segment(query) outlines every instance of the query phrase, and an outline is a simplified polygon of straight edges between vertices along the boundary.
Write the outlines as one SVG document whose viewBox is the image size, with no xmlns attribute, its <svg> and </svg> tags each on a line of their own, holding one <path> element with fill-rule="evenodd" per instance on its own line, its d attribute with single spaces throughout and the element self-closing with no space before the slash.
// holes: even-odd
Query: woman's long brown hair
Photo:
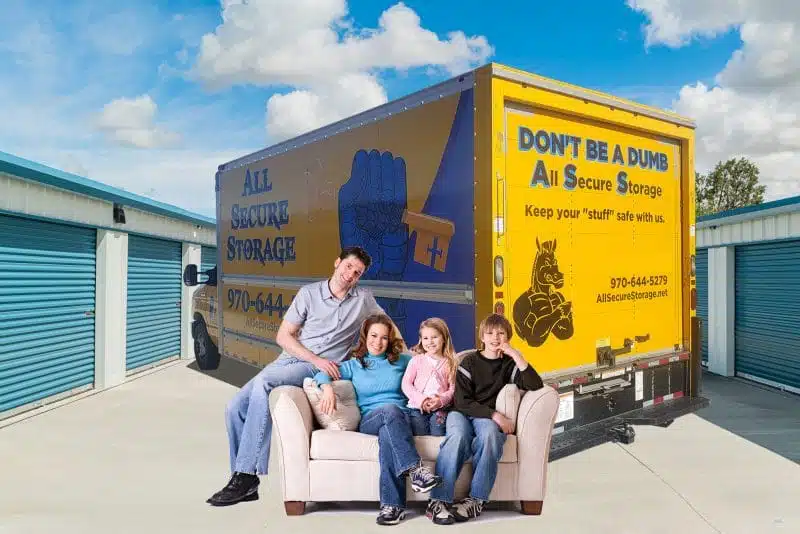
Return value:
<svg viewBox="0 0 800 534">
<path fill-rule="evenodd" d="M 359 334 L 359 339 L 355 347 L 351 352 L 347 359 L 352 358 L 357 359 L 363 368 L 365 367 L 365 358 L 368 352 L 366 341 L 370 327 L 375 324 L 381 324 L 387 327 L 388 331 L 388 345 L 386 351 L 386 357 L 390 364 L 394 364 L 399 358 L 399 356 L 404 349 L 405 345 L 402 339 L 396 336 L 396 329 L 394 324 L 390 317 L 384 314 L 379 313 L 368 316 L 362 324 Z"/>
</svg>

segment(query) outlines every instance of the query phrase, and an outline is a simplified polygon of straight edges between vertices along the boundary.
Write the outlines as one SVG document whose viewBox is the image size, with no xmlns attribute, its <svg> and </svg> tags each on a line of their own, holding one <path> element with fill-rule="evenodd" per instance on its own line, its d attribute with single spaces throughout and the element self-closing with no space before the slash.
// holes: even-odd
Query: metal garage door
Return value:
<svg viewBox="0 0 800 534">
<path fill-rule="evenodd" d="M 800 298 L 800 240 L 740 246 L 736 248 L 735 263 L 735 358 L 736 374 L 780 386 L 789 386 L 800 393 Z"/>
<path fill-rule="evenodd" d="M 89 389 L 93 386 L 95 369 L 95 317 L 96 230 L 9 216 L 0 215 L 0 411 L 10 416 L 17 408 L 78 389 Z"/>
<path fill-rule="evenodd" d="M 127 328 L 126 367 L 130 370 L 171 357 L 180 355 L 181 345 L 182 243 L 138 236 L 130 234 L 128 248 Z"/>
<path fill-rule="evenodd" d="M 708 249 L 697 249 L 696 254 L 696 277 L 697 299 L 697 315 L 702 321 L 702 335 L 701 339 L 702 345 L 701 352 L 702 358 L 702 362 L 707 363 L 708 357 L 708 344 L 709 330 L 708 307 Z"/>
<path fill-rule="evenodd" d="M 209 247 L 203 246 L 201 249 L 201 263 L 200 270 L 203 271 L 213 268 L 217 262 L 217 247 Z"/>
</svg>

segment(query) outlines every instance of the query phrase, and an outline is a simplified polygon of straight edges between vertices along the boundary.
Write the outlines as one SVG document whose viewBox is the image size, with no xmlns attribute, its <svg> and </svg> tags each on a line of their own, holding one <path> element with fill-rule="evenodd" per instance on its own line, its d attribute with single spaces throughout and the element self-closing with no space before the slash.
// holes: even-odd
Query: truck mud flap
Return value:
<svg viewBox="0 0 800 534">
<path fill-rule="evenodd" d="M 709 402 L 707 398 L 701 397 L 683 397 L 656 405 L 635 410 L 553 435 L 551 442 L 549 460 L 553 461 L 608 442 L 615 442 L 629 443 L 633 442 L 635 434 L 633 425 L 669 426 L 676 418 L 689 414 L 708 406 Z"/>
</svg>

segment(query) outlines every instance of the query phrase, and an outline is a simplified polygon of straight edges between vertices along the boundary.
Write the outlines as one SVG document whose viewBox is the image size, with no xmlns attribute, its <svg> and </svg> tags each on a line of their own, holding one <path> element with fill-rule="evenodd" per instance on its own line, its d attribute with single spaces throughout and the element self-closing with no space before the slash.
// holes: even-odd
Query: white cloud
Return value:
<svg viewBox="0 0 800 534">
<path fill-rule="evenodd" d="M 139 148 L 155 148 L 173 145 L 180 141 L 180 135 L 155 125 L 154 121 L 157 110 L 157 106 L 150 96 L 145 94 L 132 99 L 124 98 L 118 98 L 105 105 L 96 123 L 98 128 L 106 134 L 108 138 L 121 145 Z"/>
<path fill-rule="evenodd" d="M 645 30 L 648 47 L 661 44 L 673 47 L 684 46 L 696 38 L 710 38 L 734 28 L 738 29 L 743 44 L 715 77 L 713 86 L 699 83 L 683 86 L 673 106 L 676 111 L 694 118 L 698 122 L 697 141 L 697 167 L 700 172 L 708 171 L 718 161 L 742 155 L 751 158 L 760 168 L 763 183 L 767 185 L 767 198 L 772 199 L 800 194 L 800 56 L 795 52 L 800 35 L 800 2 L 780 2 L 776 0 L 714 0 L 702 2 L 690 0 L 628 0 L 629 6 L 644 13 L 649 18 Z"/>
<path fill-rule="evenodd" d="M 290 137 L 296 133 L 309 131 L 320 125 L 333 122 L 338 119 L 381 104 L 387 100 L 386 92 L 374 77 L 364 74 L 350 74 L 335 79 L 333 83 L 316 85 L 314 90 L 300 90 L 285 94 L 276 94 L 269 99 L 266 106 L 266 119 L 267 131 L 271 139 L 276 141 Z"/>
<path fill-rule="evenodd" d="M 294 86 L 296 91 L 274 96 L 267 104 L 266 119 L 270 138 L 275 140 L 300 133 L 385 102 L 386 93 L 375 76 L 375 71 L 388 69 L 403 70 L 420 67 L 434 66 L 454 75 L 487 60 L 494 51 L 484 36 L 468 36 L 459 31 L 452 31 L 443 39 L 433 32 L 422 27 L 419 15 L 401 2 L 381 13 L 377 28 L 357 30 L 349 19 L 346 0 L 251 0 L 245 4 L 242 0 L 223 0 L 222 23 L 214 32 L 203 36 L 193 75 L 212 87 L 224 87 L 236 84 L 252 84 L 262 86 Z"/>
</svg>

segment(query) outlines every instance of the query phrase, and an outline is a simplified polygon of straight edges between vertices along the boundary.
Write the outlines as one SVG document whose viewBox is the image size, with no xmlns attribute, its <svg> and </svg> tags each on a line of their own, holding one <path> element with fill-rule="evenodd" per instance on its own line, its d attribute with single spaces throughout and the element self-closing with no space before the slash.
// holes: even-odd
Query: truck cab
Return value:
<svg viewBox="0 0 800 534">
<path fill-rule="evenodd" d="M 186 267 L 183 277 L 184 284 L 190 287 L 199 286 L 195 291 L 192 297 L 192 318 L 191 329 L 196 363 L 201 370 L 213 370 L 218 368 L 220 360 L 219 348 L 218 305 L 217 266 L 205 271 L 198 271 L 197 264 L 191 264 Z"/>
</svg>

